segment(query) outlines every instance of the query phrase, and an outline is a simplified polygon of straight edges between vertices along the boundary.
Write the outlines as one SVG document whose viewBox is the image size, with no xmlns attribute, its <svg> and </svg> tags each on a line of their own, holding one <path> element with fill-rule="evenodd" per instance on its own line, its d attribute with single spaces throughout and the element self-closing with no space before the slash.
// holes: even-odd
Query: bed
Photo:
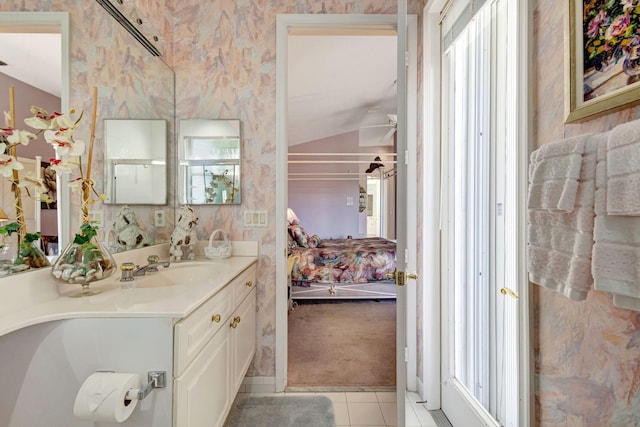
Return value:
<svg viewBox="0 0 640 427">
<path fill-rule="evenodd" d="M 321 239 L 316 236 L 308 236 L 296 220 L 289 227 L 289 243 L 288 266 L 290 275 L 291 293 L 291 300 L 310 299 L 391 299 L 396 297 L 395 282 L 387 277 L 387 273 L 396 269 L 396 243 L 390 240 L 378 237 L 354 239 Z"/>
</svg>

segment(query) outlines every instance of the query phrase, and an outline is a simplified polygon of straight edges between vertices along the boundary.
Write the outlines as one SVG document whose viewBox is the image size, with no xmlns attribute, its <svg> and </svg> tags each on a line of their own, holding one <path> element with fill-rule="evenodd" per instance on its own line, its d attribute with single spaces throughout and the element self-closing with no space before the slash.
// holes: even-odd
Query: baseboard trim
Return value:
<svg viewBox="0 0 640 427">
<path fill-rule="evenodd" d="M 275 393 L 276 389 L 275 385 L 276 381 L 276 377 L 245 377 L 240 387 L 239 392 L 250 393 Z"/>
</svg>

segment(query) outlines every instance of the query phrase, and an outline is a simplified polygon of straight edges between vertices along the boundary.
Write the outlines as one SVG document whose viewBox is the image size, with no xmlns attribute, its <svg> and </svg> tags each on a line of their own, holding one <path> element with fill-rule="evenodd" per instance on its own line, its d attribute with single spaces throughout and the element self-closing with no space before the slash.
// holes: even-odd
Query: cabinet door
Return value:
<svg viewBox="0 0 640 427">
<path fill-rule="evenodd" d="M 234 353 L 233 358 L 234 369 L 232 378 L 233 382 L 233 387 L 232 391 L 234 395 L 238 391 L 243 379 L 255 353 L 256 345 L 256 292 L 254 288 L 240 305 L 232 317 L 232 319 L 239 319 L 236 328 L 232 328 Z"/>
<path fill-rule="evenodd" d="M 231 389 L 231 381 L 232 353 L 230 328 L 222 328 L 203 349 L 190 366 L 185 370 L 184 374 L 174 380 L 174 427 L 217 427 L 223 424 L 235 394 Z"/>
</svg>

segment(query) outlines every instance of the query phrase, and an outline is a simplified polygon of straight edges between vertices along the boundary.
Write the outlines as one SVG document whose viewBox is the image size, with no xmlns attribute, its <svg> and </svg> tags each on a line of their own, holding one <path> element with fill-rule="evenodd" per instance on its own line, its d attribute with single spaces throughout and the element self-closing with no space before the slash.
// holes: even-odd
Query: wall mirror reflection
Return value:
<svg viewBox="0 0 640 427">
<path fill-rule="evenodd" d="M 240 204 L 241 200 L 241 146 L 240 121 L 236 119 L 228 120 L 186 119 L 180 120 L 179 131 L 179 176 L 180 204 Z"/>
<path fill-rule="evenodd" d="M 167 151 L 167 125 L 165 120 L 105 119 L 104 124 L 106 195 L 105 203 L 136 205 L 140 204 L 149 205 L 164 205 L 167 201 L 167 175 L 166 171 Z"/>
</svg>

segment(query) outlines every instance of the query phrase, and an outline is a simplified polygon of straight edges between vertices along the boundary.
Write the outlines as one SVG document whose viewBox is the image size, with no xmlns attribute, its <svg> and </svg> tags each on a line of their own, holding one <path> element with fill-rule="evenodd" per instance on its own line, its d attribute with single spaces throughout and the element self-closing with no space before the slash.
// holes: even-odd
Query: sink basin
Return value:
<svg viewBox="0 0 640 427">
<path fill-rule="evenodd" d="M 213 264 L 204 262 L 188 262 L 186 263 L 172 263 L 168 268 L 160 267 L 157 272 L 146 273 L 144 276 L 135 276 L 133 281 L 125 282 L 120 282 L 123 287 L 138 288 L 153 288 L 180 285 L 188 285 L 194 283 L 201 283 L 210 279 L 215 273 L 215 268 Z M 119 276 L 116 280 L 120 280 Z"/>
</svg>

